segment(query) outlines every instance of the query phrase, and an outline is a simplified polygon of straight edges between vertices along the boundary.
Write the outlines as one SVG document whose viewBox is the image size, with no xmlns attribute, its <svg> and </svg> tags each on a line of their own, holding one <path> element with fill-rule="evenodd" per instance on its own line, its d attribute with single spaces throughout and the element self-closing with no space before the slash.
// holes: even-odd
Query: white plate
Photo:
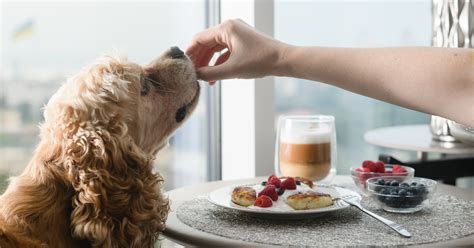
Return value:
<svg viewBox="0 0 474 248">
<path fill-rule="evenodd" d="M 220 188 L 209 193 L 208 200 L 215 205 L 229 209 L 235 210 L 252 215 L 257 217 L 277 219 L 298 219 L 310 217 L 316 217 L 326 213 L 343 209 L 351 206 L 340 200 L 334 201 L 334 205 L 322 208 L 305 210 L 297 210 L 291 209 L 288 205 L 288 209 L 263 208 L 255 207 L 244 207 L 236 204 L 231 201 L 231 193 L 236 186 L 244 186 L 242 185 L 233 185 Z M 315 191 L 318 192 L 329 194 L 334 198 L 339 198 L 346 195 L 355 195 L 361 199 L 361 196 L 357 193 L 351 190 L 334 186 L 331 186 L 319 184 L 315 184 Z M 245 186 L 253 186 L 251 185 L 244 185 Z"/>
</svg>

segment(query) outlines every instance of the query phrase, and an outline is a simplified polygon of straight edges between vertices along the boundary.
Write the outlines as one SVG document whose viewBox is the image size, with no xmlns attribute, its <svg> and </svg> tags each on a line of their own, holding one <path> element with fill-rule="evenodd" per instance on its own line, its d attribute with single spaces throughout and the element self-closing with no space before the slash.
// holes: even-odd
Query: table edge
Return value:
<svg viewBox="0 0 474 248">
<path fill-rule="evenodd" d="M 168 239 L 185 246 L 204 246 L 208 247 L 225 246 L 253 247 L 258 246 L 271 246 L 271 245 L 245 241 L 235 240 L 201 231 L 191 227 L 184 223 L 177 217 L 175 209 L 176 209 L 187 200 L 172 202 L 170 198 L 171 203 L 171 210 L 168 216 L 167 224 L 170 221 L 176 221 L 178 230 L 180 228 L 185 229 L 180 231 L 167 228 L 163 231 L 162 235 Z M 472 245 L 474 240 L 474 234 L 472 234 L 461 238 L 429 243 L 414 245 L 410 247 L 434 247 L 461 246 Z M 449 185 L 438 183 L 438 193 L 446 194 L 450 191 L 454 190 L 457 192 L 451 192 L 451 195 L 465 200 L 472 201 L 474 200 L 474 191 Z M 240 179 L 236 180 L 208 182 L 199 185 L 206 185 L 233 184 L 248 183 L 254 181 L 266 180 L 266 177 L 258 177 L 256 178 Z M 180 191 L 186 191 L 196 189 L 197 185 L 192 185 L 173 190 L 165 193 L 171 198 L 172 194 L 180 193 Z M 350 177 L 347 175 L 338 175 L 338 177 Z M 199 195 L 205 194 L 207 193 L 199 193 Z"/>
</svg>

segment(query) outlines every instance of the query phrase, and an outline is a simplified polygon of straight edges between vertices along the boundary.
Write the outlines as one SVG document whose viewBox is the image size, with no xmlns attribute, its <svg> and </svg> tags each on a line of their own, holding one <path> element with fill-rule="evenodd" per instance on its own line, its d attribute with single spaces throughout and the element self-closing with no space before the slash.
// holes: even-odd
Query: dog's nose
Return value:
<svg viewBox="0 0 474 248">
<path fill-rule="evenodd" d="M 171 47 L 169 52 L 168 54 L 171 58 L 175 59 L 179 59 L 184 57 L 185 56 L 183 51 L 178 48 L 179 47 L 174 46 L 172 47 Z"/>
</svg>

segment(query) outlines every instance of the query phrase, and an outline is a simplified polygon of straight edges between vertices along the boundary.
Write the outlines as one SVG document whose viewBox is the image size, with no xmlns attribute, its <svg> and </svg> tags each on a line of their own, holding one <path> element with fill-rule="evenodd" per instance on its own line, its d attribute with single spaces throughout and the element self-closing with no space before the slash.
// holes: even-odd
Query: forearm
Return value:
<svg viewBox="0 0 474 248">
<path fill-rule="evenodd" d="M 414 48 L 381 48 L 359 49 L 308 47 L 287 46 L 281 53 L 281 58 L 273 74 L 281 76 L 295 77 L 328 83 L 347 90 L 402 106 L 413 109 L 442 116 L 474 127 L 474 51 L 467 49 Z"/>
</svg>

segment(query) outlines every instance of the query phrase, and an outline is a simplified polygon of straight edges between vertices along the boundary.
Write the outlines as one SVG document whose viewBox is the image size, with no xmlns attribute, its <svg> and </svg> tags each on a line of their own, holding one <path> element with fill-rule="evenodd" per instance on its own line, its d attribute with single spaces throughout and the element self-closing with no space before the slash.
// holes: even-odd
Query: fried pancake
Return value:
<svg viewBox="0 0 474 248">
<path fill-rule="evenodd" d="M 253 188 L 249 187 L 235 187 L 231 195 L 231 198 L 232 202 L 241 206 L 246 206 L 244 207 L 250 206 L 254 204 L 257 197 L 256 196 L 256 192 Z"/>
<path fill-rule="evenodd" d="M 300 192 L 290 196 L 287 199 L 287 204 L 296 210 L 314 209 L 326 207 L 332 205 L 333 203 L 332 197 L 328 194 L 321 193 L 310 191 L 305 192 Z"/>
</svg>

